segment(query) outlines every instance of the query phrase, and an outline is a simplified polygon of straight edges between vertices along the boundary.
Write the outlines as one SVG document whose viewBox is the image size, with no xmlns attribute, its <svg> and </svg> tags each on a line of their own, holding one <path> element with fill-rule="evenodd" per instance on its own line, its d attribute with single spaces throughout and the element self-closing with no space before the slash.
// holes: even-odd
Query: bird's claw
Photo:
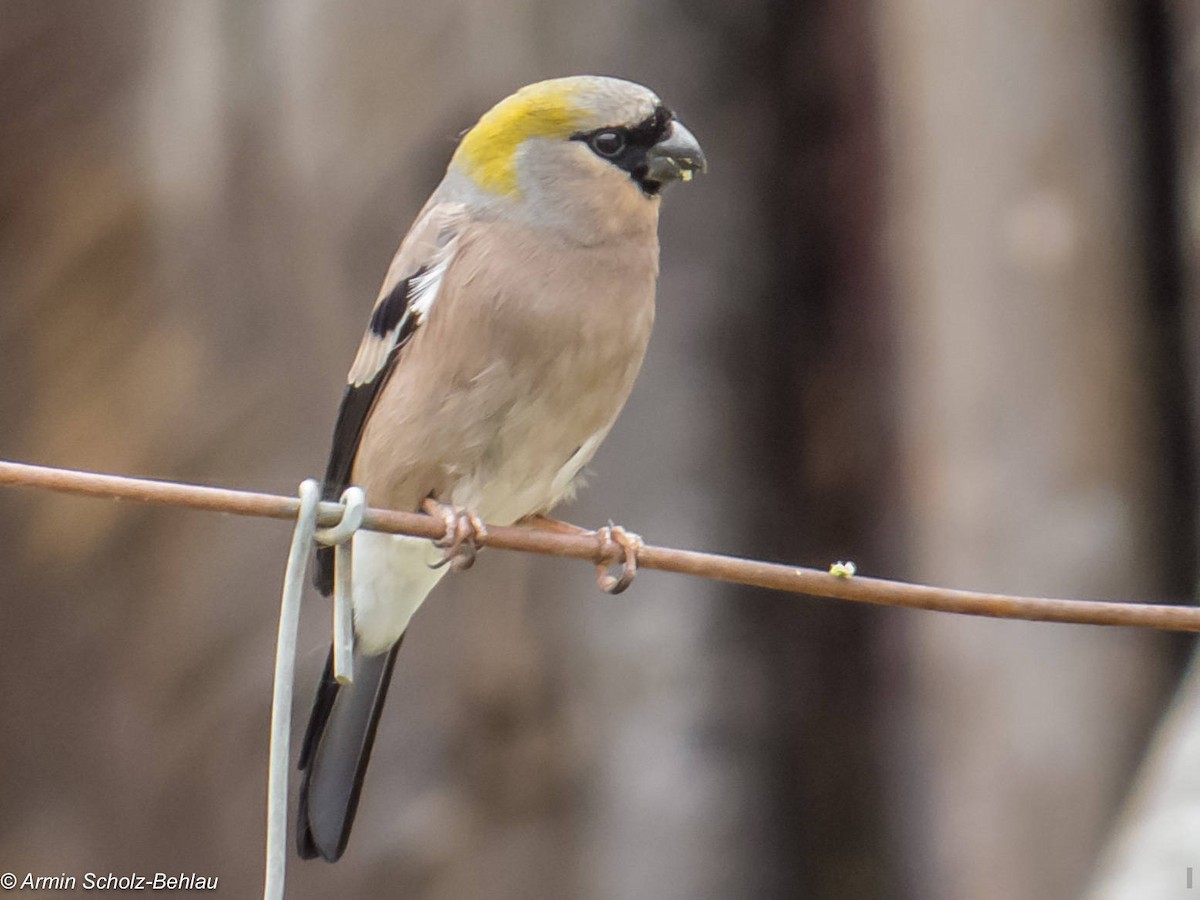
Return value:
<svg viewBox="0 0 1200 900">
<path fill-rule="evenodd" d="M 425 513 L 441 518 L 445 525 L 445 535 L 433 541 L 434 545 L 444 551 L 442 559 L 430 567 L 439 568 L 448 564 L 453 571 L 464 571 L 472 567 L 479 550 L 478 540 L 487 537 L 487 528 L 478 514 L 471 510 L 440 503 L 430 497 L 421 505 Z"/>
<path fill-rule="evenodd" d="M 600 589 L 609 594 L 616 595 L 627 589 L 637 575 L 638 554 L 644 543 L 640 536 L 610 523 L 595 532 L 598 541 L 597 562 L 597 582 Z M 621 563 L 622 569 L 620 576 L 613 576 L 608 569 L 616 563 Z"/>
</svg>

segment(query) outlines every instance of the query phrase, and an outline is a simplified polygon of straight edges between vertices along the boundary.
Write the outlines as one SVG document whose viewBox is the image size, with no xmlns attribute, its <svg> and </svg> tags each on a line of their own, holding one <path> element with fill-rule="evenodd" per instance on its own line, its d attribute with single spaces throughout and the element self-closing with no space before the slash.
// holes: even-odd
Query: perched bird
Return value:
<svg viewBox="0 0 1200 900">
<path fill-rule="evenodd" d="M 335 500 L 349 483 L 362 486 L 373 506 L 442 513 L 450 536 L 440 554 L 428 540 L 360 531 L 353 538 L 354 683 L 339 687 L 327 662 L 300 752 L 299 855 L 336 861 L 345 849 L 396 656 L 412 615 L 445 572 L 442 562 L 469 565 L 482 522 L 505 525 L 542 516 L 571 493 L 573 482 L 609 431 L 632 388 L 651 332 L 659 254 L 657 227 L 662 187 L 706 168 L 697 140 L 650 89 L 615 77 L 577 76 L 530 84 L 490 109 L 462 138 L 441 181 L 415 221 L 391 263 L 349 374 L 335 429 L 323 495 Z M 327 595 L 332 587 L 332 553 L 318 552 L 317 586 Z"/>
</svg>

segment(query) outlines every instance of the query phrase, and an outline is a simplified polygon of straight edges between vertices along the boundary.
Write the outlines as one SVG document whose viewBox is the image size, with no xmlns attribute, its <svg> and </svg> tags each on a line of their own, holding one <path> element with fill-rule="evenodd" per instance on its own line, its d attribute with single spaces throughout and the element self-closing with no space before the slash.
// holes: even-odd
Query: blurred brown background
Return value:
<svg viewBox="0 0 1200 900">
<path fill-rule="evenodd" d="M 660 543 L 821 565 L 851 557 L 863 573 L 992 591 L 1187 602 L 1196 587 L 1200 18 L 1193 3 L 1077 0 L 615 0 L 320 2 L 313 0 L 0 0 L 0 458 L 284 492 L 321 471 L 343 378 L 393 249 L 444 167 L 458 134 L 494 101 L 530 80 L 584 71 L 649 83 L 705 143 L 712 173 L 665 198 L 659 320 L 644 374 L 569 520 L 594 526 L 611 517 Z M 598 595 L 586 566 L 488 552 L 474 571 L 444 582 L 405 643 L 350 850 L 339 865 L 291 862 L 288 897 L 573 898 L 600 900 L 759 898 L 1065 899 L 1105 889 L 1121 870 L 1103 851 L 1191 646 L 1184 638 L 1097 628 L 995 622 L 798 599 L 648 572 L 620 599 Z M 188 872 L 218 876 L 225 897 L 261 892 L 267 726 L 275 619 L 288 532 L 285 524 L 5 490 L 0 496 L 0 872 Z M 1200 819 L 1166 828 L 1195 855 L 1147 865 L 1126 897 L 1176 897 L 1200 852 Z M 325 602 L 312 596 L 302 634 L 297 716 L 302 720 L 327 647 Z"/>
</svg>

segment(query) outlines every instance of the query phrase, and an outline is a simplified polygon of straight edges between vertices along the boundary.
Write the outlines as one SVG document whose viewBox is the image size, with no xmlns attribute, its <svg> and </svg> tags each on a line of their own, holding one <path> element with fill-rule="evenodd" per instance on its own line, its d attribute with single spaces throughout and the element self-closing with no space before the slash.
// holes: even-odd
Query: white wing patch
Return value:
<svg viewBox="0 0 1200 900">
<path fill-rule="evenodd" d="M 440 293 L 446 273 L 458 247 L 463 211 L 456 207 L 436 210 L 441 221 L 431 240 L 410 249 L 407 241 L 402 246 L 391 266 L 373 310 L 369 326 L 362 340 L 348 376 L 348 383 L 355 388 L 373 380 L 386 368 L 390 356 L 397 347 L 403 345 L 427 319 Z M 422 260 L 409 249 L 426 251 Z M 429 227 L 437 224 L 428 219 L 423 224 Z"/>
<path fill-rule="evenodd" d="M 447 245 L 449 252 L 441 254 L 441 259 L 425 271 L 409 279 L 409 306 L 410 314 L 416 316 L 416 326 L 424 323 L 438 295 L 457 242 L 456 238 Z"/>
</svg>

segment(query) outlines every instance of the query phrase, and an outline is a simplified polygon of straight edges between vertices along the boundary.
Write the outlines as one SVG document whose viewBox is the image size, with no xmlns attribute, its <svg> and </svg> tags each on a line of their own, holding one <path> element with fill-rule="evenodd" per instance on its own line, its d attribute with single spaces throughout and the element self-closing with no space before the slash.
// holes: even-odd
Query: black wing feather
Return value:
<svg viewBox="0 0 1200 900">
<path fill-rule="evenodd" d="M 344 392 L 334 430 L 332 445 L 323 485 L 322 499 L 336 501 L 348 486 L 366 422 L 382 390 L 395 368 L 400 351 L 415 331 L 418 323 L 417 317 L 408 313 L 412 280 L 425 271 L 423 266 L 415 275 L 398 283 L 385 299 L 376 306 L 370 325 L 371 332 L 382 338 L 393 329 L 397 329 L 394 344 L 383 365 L 371 380 L 360 385 L 348 385 Z M 328 596 L 333 590 L 334 552 L 332 547 L 321 547 L 317 549 L 314 584 L 322 594 Z"/>
</svg>

